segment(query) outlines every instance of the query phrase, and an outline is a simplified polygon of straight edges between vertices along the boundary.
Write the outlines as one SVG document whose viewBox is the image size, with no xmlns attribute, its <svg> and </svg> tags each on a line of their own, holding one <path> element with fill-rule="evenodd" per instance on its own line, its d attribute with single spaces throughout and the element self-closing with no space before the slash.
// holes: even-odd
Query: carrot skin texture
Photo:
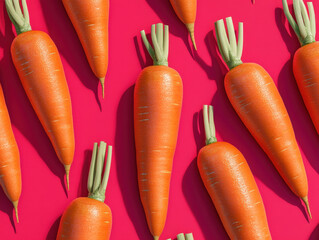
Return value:
<svg viewBox="0 0 319 240">
<path fill-rule="evenodd" d="M 67 13 L 75 29 L 80 40 L 82 45 L 91 68 L 97 78 L 103 78 L 106 76 L 108 65 L 108 35 L 109 13 L 109 0 L 62 0 Z"/>
<path fill-rule="evenodd" d="M 18 201 L 20 197 L 22 188 L 19 150 L 12 130 L 11 123 L 8 111 L 6 106 L 5 99 L 3 93 L 2 87 L 0 84 L 0 177 L 1 175 L 0 182 L 1 186 L 9 200 L 12 202 Z"/>
<path fill-rule="evenodd" d="M 293 63 L 293 70 L 296 81 L 300 92 L 303 98 L 304 103 L 309 113 L 313 123 L 319 135 L 319 70 L 318 66 L 319 62 L 319 42 L 315 42 L 306 45 L 302 47 L 297 50 L 294 56 Z"/>
<path fill-rule="evenodd" d="M 292 191 L 298 196 L 302 198 L 308 196 L 308 184 L 305 170 L 299 148 L 296 141 L 292 125 L 287 111 L 280 95 L 272 79 L 269 75 L 260 65 L 252 63 L 244 63 L 234 68 L 228 72 L 225 78 L 225 89 L 228 97 L 235 110 L 244 124 L 271 160 L 275 167 Z"/>
<path fill-rule="evenodd" d="M 175 70 L 166 66 L 161 65 L 159 66 L 151 66 L 144 68 L 139 76 L 135 86 L 134 97 L 134 122 L 136 153 L 140 196 L 145 212 L 150 231 L 154 237 L 159 237 L 163 230 L 165 224 L 168 206 L 169 190 L 173 159 L 175 151 L 178 133 L 183 94 L 183 86 L 181 77 Z"/>
<path fill-rule="evenodd" d="M 100 201 L 86 197 L 81 197 L 74 200 L 73 201 L 64 212 L 60 222 L 60 224 L 56 240 L 86 240 L 90 239 L 95 240 L 106 240 L 110 239 L 111 230 L 112 226 L 112 216 L 111 209 L 104 203 Z"/>
<path fill-rule="evenodd" d="M 197 0 L 170 0 L 172 6 L 179 19 L 185 24 L 194 23 L 196 18 Z"/>
<path fill-rule="evenodd" d="M 244 157 L 239 150 L 229 143 L 223 142 L 216 142 L 203 147 L 200 151 L 198 157 L 198 166 L 201 177 L 220 217 L 226 231 L 231 239 L 242 240 L 267 240 L 271 239 L 266 215 L 262 199 L 254 178 L 248 165 Z"/>
<path fill-rule="evenodd" d="M 57 49 L 51 38 L 45 33 L 41 31 L 28 31 L 18 35 L 13 41 L 11 48 L 12 59 L 26 93 L 40 121 L 51 141 L 61 163 L 68 166 L 72 163 L 74 154 L 74 136 L 72 110 L 71 101 L 69 91 L 65 77 L 61 60 Z"/>
</svg>

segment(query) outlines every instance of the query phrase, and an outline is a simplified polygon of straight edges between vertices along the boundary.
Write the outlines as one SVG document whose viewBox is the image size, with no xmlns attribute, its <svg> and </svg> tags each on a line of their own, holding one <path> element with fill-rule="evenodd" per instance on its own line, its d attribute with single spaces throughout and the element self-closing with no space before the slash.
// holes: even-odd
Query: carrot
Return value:
<svg viewBox="0 0 319 240">
<path fill-rule="evenodd" d="M 89 172 L 88 183 L 88 187 L 89 197 L 81 197 L 72 201 L 63 214 L 60 223 L 56 240 L 106 240 L 110 239 L 112 224 L 112 214 L 111 210 L 104 202 L 106 189 L 110 171 L 112 154 L 112 146 L 108 146 L 108 150 L 103 179 L 102 178 L 102 173 L 106 152 L 107 143 L 101 141 L 98 149 L 98 143 L 94 143 L 94 146 L 92 154 L 92 159 Z"/>
<path fill-rule="evenodd" d="M 0 183 L 3 190 L 8 198 L 12 203 L 14 207 L 16 216 L 17 222 L 19 222 L 18 213 L 18 204 L 21 193 L 22 185 L 21 180 L 20 159 L 19 150 L 12 130 L 11 123 L 8 111 L 6 105 L 1 84 L 0 85 Z"/>
<path fill-rule="evenodd" d="M 67 187 L 69 190 L 69 173 L 74 154 L 74 134 L 71 101 L 68 86 L 66 81 L 62 64 L 57 48 L 51 38 L 45 33 L 41 31 L 32 31 L 29 21 L 29 15 L 27 7 L 26 0 L 22 0 L 23 14 L 19 5 L 19 1 L 13 0 L 7 0 L 5 1 L 8 14 L 16 29 L 18 36 L 12 41 L 11 50 L 12 59 L 26 93 L 40 121 L 52 143 L 60 162 L 64 165 L 66 173 Z"/>
<path fill-rule="evenodd" d="M 173 159 L 177 140 L 181 110 L 182 105 L 183 89 L 182 79 L 176 70 L 169 67 L 167 62 L 169 33 L 167 24 L 165 27 L 165 33 L 163 37 L 163 24 L 159 23 L 156 27 L 153 24 L 151 34 L 155 52 L 147 39 L 144 30 L 140 32 L 145 45 L 154 62 L 154 66 L 146 67 L 140 74 L 136 83 L 134 93 L 134 122 L 136 154 L 138 173 L 138 180 L 140 196 L 145 212 L 150 231 L 155 240 L 159 238 L 163 230 L 165 224 L 167 213 L 170 183 Z"/>
<path fill-rule="evenodd" d="M 230 70 L 225 77 L 225 89 L 228 97 L 232 105 L 244 124 L 268 156 L 284 180 L 293 192 L 304 201 L 311 219 L 311 215 L 308 202 L 308 185 L 306 173 L 300 151 L 296 141 L 294 131 L 288 114 L 282 99 L 271 77 L 260 65 L 253 63 L 242 63 L 241 58 L 243 47 L 243 24 L 239 22 L 238 39 L 238 47 L 236 44 L 236 38 L 233 24 L 231 18 L 226 18 L 229 38 L 228 42 L 223 19 L 215 23 L 217 40 L 222 57 L 227 64 Z"/>
<path fill-rule="evenodd" d="M 97 78 L 99 78 L 102 88 L 103 99 L 104 97 L 104 84 L 108 66 L 108 33 L 109 11 L 109 0 L 62 0 L 67 13 L 77 33 L 91 68 Z"/>
<path fill-rule="evenodd" d="M 190 35 L 195 50 L 197 50 L 194 33 L 194 28 L 196 17 L 197 4 L 197 0 L 170 0 L 172 6 L 175 12 L 178 17 L 185 25 Z"/>
<path fill-rule="evenodd" d="M 271 239 L 264 207 L 263 201 L 251 171 L 244 157 L 239 150 L 232 145 L 226 142 L 217 142 L 213 117 L 213 107 L 204 105 L 203 113 L 206 137 L 206 146 L 200 150 L 197 161 L 200 174 L 204 184 L 213 202 L 226 231 L 231 239 L 244 240 L 264 240 Z"/>
<path fill-rule="evenodd" d="M 314 8 L 312 2 L 308 2 L 309 18 L 308 16 L 306 7 L 303 1 L 300 0 L 294 1 L 294 10 L 297 22 L 296 23 L 289 11 L 288 5 L 286 0 L 283 0 L 283 4 L 284 12 L 290 24 L 294 30 L 299 40 L 302 47 L 297 50 L 294 56 L 293 63 L 293 72 L 302 97 L 317 132 L 319 133 L 319 68 L 316 60 L 319 58 L 319 42 L 315 42 L 316 30 L 316 26 Z"/>
</svg>

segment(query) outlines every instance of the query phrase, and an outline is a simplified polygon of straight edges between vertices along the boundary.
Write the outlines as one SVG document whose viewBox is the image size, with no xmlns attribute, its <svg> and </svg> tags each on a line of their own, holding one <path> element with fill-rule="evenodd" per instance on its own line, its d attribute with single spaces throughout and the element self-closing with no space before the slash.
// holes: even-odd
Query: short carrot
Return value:
<svg viewBox="0 0 319 240">
<path fill-rule="evenodd" d="M 97 143 L 94 144 L 92 155 L 92 159 L 89 172 L 88 183 L 88 187 L 89 197 L 81 197 L 72 201 L 63 214 L 60 223 L 56 240 L 109 240 L 112 226 L 112 214 L 111 210 L 104 202 L 106 189 L 110 171 L 112 154 L 112 146 L 108 146 L 107 159 L 105 165 L 104 175 L 102 180 L 102 173 L 106 152 L 107 143 L 101 142 L 99 148 Z"/>
<path fill-rule="evenodd" d="M 67 187 L 69 190 L 69 173 L 74 154 L 74 135 L 71 100 L 68 87 L 59 53 L 52 39 L 45 33 L 41 31 L 32 31 L 29 21 L 29 15 L 27 7 L 26 0 L 22 0 L 23 14 L 18 1 L 14 0 L 7 0 L 5 1 L 8 14 L 16 29 L 18 36 L 12 41 L 11 50 L 12 59 L 26 93 L 40 121 L 52 143 L 60 162 L 64 165 L 66 173 Z"/>
<path fill-rule="evenodd" d="M 196 16 L 197 4 L 197 0 L 170 0 L 172 6 L 179 19 L 184 23 L 190 35 L 194 48 L 197 50 L 197 46 L 196 45 L 194 32 Z"/>
<path fill-rule="evenodd" d="M 239 150 L 232 145 L 226 142 L 218 142 L 215 135 L 215 129 L 213 117 L 213 110 L 211 106 L 205 105 L 203 110 L 206 139 L 206 146 L 200 150 L 197 161 L 200 174 L 204 184 L 213 202 L 226 231 L 231 239 L 235 240 L 264 240 L 271 239 L 266 215 L 263 202 L 254 178 L 250 169 L 244 157 Z"/>
<path fill-rule="evenodd" d="M 8 198 L 12 203 L 14 207 L 16 215 L 17 222 L 19 222 L 18 213 L 18 204 L 21 193 L 22 185 L 21 180 L 20 159 L 19 150 L 12 130 L 11 123 L 8 111 L 6 106 L 5 99 L 3 93 L 2 87 L 0 84 L 0 183 L 3 190 Z"/>
<path fill-rule="evenodd" d="M 283 7 L 286 16 L 299 39 L 301 46 L 295 53 L 293 61 L 293 72 L 302 97 L 314 125 L 319 134 L 319 67 L 317 61 L 319 57 L 319 42 L 315 41 L 316 31 L 316 25 L 314 8 L 312 2 L 308 2 L 309 18 L 308 16 L 306 6 L 302 0 L 296 0 L 293 2 L 297 24 L 290 13 L 287 2 L 287 0 L 283 0 Z"/>
<path fill-rule="evenodd" d="M 182 105 L 183 89 L 182 79 L 176 70 L 168 67 L 167 56 L 168 58 L 168 41 L 169 35 L 168 26 L 165 26 L 165 32 L 163 36 L 163 24 L 157 24 L 156 28 L 153 24 L 151 33 L 155 52 L 147 39 L 144 31 L 141 31 L 142 38 L 146 47 L 154 62 L 154 66 L 150 66 L 143 69 L 139 76 L 135 86 L 134 95 L 134 122 L 136 153 L 140 197 L 145 211 L 146 217 L 150 231 L 155 240 L 159 239 L 165 224 L 167 213 L 170 183 L 173 159 L 177 140 L 181 110 Z"/>
<path fill-rule="evenodd" d="M 226 75 L 224 84 L 227 95 L 232 105 L 244 124 L 268 156 L 284 180 L 293 192 L 304 201 L 311 219 L 311 215 L 308 202 L 308 185 L 306 173 L 300 151 L 296 141 L 294 131 L 288 114 L 282 99 L 272 79 L 265 69 L 259 65 L 254 63 L 242 63 L 241 58 L 243 47 L 243 24 L 239 22 L 238 39 L 238 47 L 236 44 L 236 38 L 233 24 L 231 18 L 226 18 L 229 38 L 228 41 L 223 19 L 215 23 L 217 40 L 222 57 L 227 64 L 230 70 Z"/>
<path fill-rule="evenodd" d="M 99 78 L 102 88 L 103 99 L 104 97 L 104 84 L 108 66 L 108 33 L 109 11 L 109 0 L 62 0 L 67 13 L 75 29 L 80 40 L 91 68 L 97 78 Z"/>
</svg>

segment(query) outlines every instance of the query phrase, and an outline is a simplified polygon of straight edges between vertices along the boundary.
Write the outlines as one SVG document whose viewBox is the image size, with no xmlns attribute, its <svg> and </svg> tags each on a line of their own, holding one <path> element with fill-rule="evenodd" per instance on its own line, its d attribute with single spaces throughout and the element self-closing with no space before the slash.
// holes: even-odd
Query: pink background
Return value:
<svg viewBox="0 0 319 240">
<path fill-rule="evenodd" d="M 132 115 L 133 84 L 142 68 L 151 64 L 151 60 L 142 47 L 139 31 L 144 29 L 149 33 L 151 24 L 161 22 L 170 25 L 170 49 L 169 64 L 181 74 L 184 84 L 184 98 L 179 137 L 174 163 L 168 216 L 162 239 L 175 236 L 181 232 L 193 232 L 196 239 L 214 239 L 222 240 L 228 238 L 199 176 L 196 165 L 196 154 L 204 144 L 204 135 L 200 111 L 203 104 L 213 104 L 215 108 L 216 123 L 218 139 L 232 143 L 244 154 L 251 168 L 263 198 L 273 239 L 306 240 L 319 239 L 319 184 L 319 139 L 303 104 L 292 74 L 291 61 L 293 53 L 299 46 L 297 39 L 288 28 L 281 7 L 281 1 L 258 0 L 255 6 L 248 0 L 198 1 L 196 32 L 198 52 L 193 53 L 185 28 L 175 15 L 168 0 L 159 1 L 155 0 L 111 1 L 110 20 L 110 63 L 106 83 L 106 98 L 99 103 L 98 82 L 90 70 L 79 41 L 60 0 L 28 0 L 32 27 L 49 33 L 60 51 L 73 102 L 76 148 L 74 163 L 71 170 L 71 187 L 68 199 L 62 184 L 64 171 L 24 92 L 12 63 L 9 49 L 15 34 L 4 9 L 4 1 L 1 0 L 0 19 L 0 77 L 21 155 L 23 190 L 19 205 L 20 223 L 16 224 L 12 217 L 12 206 L 2 192 L 0 196 L 0 218 L 1 240 L 22 240 L 55 239 L 61 214 L 72 199 L 87 195 L 86 182 L 92 145 L 94 141 L 104 140 L 113 145 L 115 150 L 105 202 L 112 208 L 114 223 L 111 238 L 116 240 L 127 239 L 151 239 L 139 198 L 137 184 Z M 216 45 L 213 33 L 213 21 L 232 15 L 234 23 L 244 22 L 245 36 L 243 60 L 259 63 L 270 73 L 277 85 L 289 112 L 303 157 L 309 180 L 309 198 L 314 219 L 308 222 L 304 207 L 283 182 L 266 156 L 240 121 L 228 101 L 223 88 L 223 77 L 227 71 L 216 52 Z M 319 5 L 315 2 L 315 9 L 319 14 Z"/>
</svg>

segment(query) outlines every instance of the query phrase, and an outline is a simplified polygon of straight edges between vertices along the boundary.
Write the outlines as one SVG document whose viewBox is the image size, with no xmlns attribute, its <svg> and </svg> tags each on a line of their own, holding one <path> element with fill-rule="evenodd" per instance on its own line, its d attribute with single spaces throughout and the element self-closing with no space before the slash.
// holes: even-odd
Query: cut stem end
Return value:
<svg viewBox="0 0 319 240">
<path fill-rule="evenodd" d="M 304 197 L 301 198 L 305 205 L 310 219 L 312 219 L 312 215 L 310 209 L 308 198 L 308 196 Z"/>
<path fill-rule="evenodd" d="M 69 177 L 70 169 L 71 165 L 64 165 L 65 169 L 66 177 L 67 189 L 69 192 Z"/>
<path fill-rule="evenodd" d="M 17 223 L 19 223 L 18 210 L 18 199 L 17 201 L 13 201 L 12 203 L 14 207 L 15 214 Z"/>
<path fill-rule="evenodd" d="M 103 78 L 99 78 L 101 84 L 102 90 L 102 97 L 104 100 L 105 92 L 105 77 Z"/>
<path fill-rule="evenodd" d="M 185 25 L 190 35 L 191 40 L 195 50 L 197 51 L 197 48 L 195 40 L 194 31 L 194 23 L 189 23 L 185 24 Z"/>
</svg>

